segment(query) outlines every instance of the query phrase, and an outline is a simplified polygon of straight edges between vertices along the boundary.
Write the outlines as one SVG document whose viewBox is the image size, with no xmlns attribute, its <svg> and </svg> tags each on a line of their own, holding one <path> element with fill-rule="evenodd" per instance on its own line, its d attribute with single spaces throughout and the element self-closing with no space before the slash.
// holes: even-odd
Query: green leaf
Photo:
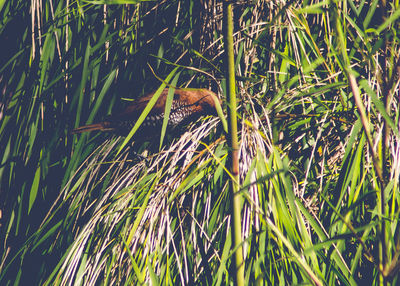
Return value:
<svg viewBox="0 0 400 286">
<path fill-rule="evenodd" d="M 382 101 L 378 98 L 376 94 L 369 85 L 367 81 L 368 80 L 361 80 L 360 82 L 360 86 L 366 91 L 371 98 L 372 101 L 377 109 L 384 118 L 388 125 L 389 125 L 396 136 L 399 137 L 399 132 L 395 124 L 388 114 L 384 105 Z"/>
<path fill-rule="evenodd" d="M 36 170 L 34 178 L 30 192 L 28 210 L 28 214 L 29 214 L 34 203 L 37 197 L 38 189 L 39 189 L 40 177 L 41 172 L 40 171 L 40 165 Z"/>
<path fill-rule="evenodd" d="M 178 68 L 177 66 L 167 77 L 154 94 L 152 98 L 148 103 L 146 107 L 127 136 L 124 140 L 119 149 L 117 153 L 117 156 L 121 151 L 131 139 L 145 119 L 157 101 L 165 87 L 172 77 L 176 72 Z"/>
<path fill-rule="evenodd" d="M 400 8 L 397 7 L 393 14 L 392 14 L 377 28 L 376 32 L 379 34 L 389 26 L 393 24 L 395 24 L 395 22 L 400 16 Z"/>
<path fill-rule="evenodd" d="M 87 124 L 88 124 L 92 123 L 99 109 L 103 102 L 104 97 L 107 92 L 109 89 L 114 79 L 116 74 L 116 70 L 113 70 L 109 75 L 107 78 L 106 82 L 105 82 L 101 91 L 97 98 L 93 108 L 90 114 L 86 123 Z"/>
<path fill-rule="evenodd" d="M 169 88 L 166 102 L 165 107 L 163 122 L 162 126 L 161 133 L 159 148 L 161 150 L 168 123 L 172 105 L 173 99 L 174 97 L 175 87 L 177 83 L 179 78 L 180 72 L 179 72 L 175 75 L 174 79 L 171 82 L 171 87 Z"/>
</svg>

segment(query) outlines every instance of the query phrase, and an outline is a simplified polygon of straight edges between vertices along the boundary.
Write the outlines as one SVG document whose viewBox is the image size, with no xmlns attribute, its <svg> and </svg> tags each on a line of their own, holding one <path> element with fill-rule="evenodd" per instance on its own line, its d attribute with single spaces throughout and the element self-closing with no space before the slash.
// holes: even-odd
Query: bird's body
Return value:
<svg viewBox="0 0 400 286">
<path fill-rule="evenodd" d="M 174 129 L 179 126 L 183 125 L 196 119 L 202 115 L 217 115 L 215 100 L 218 100 L 216 95 L 212 92 L 206 89 L 175 89 L 167 127 L 169 129 Z M 126 135 L 133 127 L 149 102 L 153 97 L 155 93 L 150 93 L 128 106 L 121 113 L 109 116 L 105 121 L 98 123 L 82 126 L 72 130 L 73 134 L 99 130 L 100 131 L 109 131 L 121 135 Z M 165 111 L 165 107 L 168 94 L 168 89 L 164 89 L 150 112 L 142 123 L 140 128 L 137 133 L 136 137 L 147 138 L 151 138 L 159 135 L 163 122 Z"/>
</svg>

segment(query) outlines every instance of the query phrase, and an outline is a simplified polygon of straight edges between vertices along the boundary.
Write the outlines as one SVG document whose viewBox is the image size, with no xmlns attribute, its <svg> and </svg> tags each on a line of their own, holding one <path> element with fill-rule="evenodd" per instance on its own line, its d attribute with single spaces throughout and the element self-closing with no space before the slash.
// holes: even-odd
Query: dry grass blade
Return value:
<svg viewBox="0 0 400 286">
<path fill-rule="evenodd" d="M 143 161 L 134 164 L 129 158 L 132 154 L 129 147 L 114 160 L 110 160 L 110 156 L 114 153 L 118 140 L 106 142 L 92 154 L 75 175 L 64 191 L 64 199 L 73 215 L 74 223 L 75 241 L 72 245 L 63 265 L 60 269 L 66 282 L 76 280 L 80 271 L 84 271 L 94 284 L 106 267 L 105 261 L 110 252 L 115 254 L 119 267 L 112 280 L 123 273 L 129 277 L 132 270 L 129 258 L 123 245 L 115 235 L 119 233 L 127 242 L 133 255 L 139 255 L 143 259 L 158 250 L 164 255 L 172 242 L 176 256 L 177 247 L 183 247 L 174 245 L 177 226 L 171 226 L 170 211 L 182 213 L 182 223 L 188 226 L 187 215 L 180 204 L 187 200 L 187 190 L 181 193 L 169 204 L 170 197 L 192 170 L 209 163 L 211 155 L 204 151 L 198 152 L 201 140 L 217 127 L 218 119 L 207 121 L 185 133 L 174 143 L 170 147 L 148 157 L 149 163 Z M 108 186 L 97 195 L 97 189 L 105 182 L 109 182 Z M 204 182 L 190 191 L 194 193 L 203 189 L 199 186 L 208 183 Z M 154 271 L 159 272 L 160 261 Z M 94 255 L 87 255 L 89 248 Z M 81 265 L 84 258 L 85 266 Z M 185 277 L 189 276 L 186 269 Z M 211 146 L 214 150 L 217 145 Z M 148 200 L 142 198 L 148 196 Z M 97 241 L 96 237 L 102 238 Z M 94 246 L 92 240 L 96 241 Z"/>
</svg>

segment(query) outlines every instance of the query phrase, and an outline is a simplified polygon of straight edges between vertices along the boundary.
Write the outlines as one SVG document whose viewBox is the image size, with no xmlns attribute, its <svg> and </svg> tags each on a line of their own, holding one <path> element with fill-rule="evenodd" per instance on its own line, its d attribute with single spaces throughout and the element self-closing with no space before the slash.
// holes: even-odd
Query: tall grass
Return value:
<svg viewBox="0 0 400 286">
<path fill-rule="evenodd" d="M 211 1 L 162 1 L 158 2 L 118 1 L 117 5 L 105 5 L 107 1 L 0 1 L 0 38 L 5 45 L 0 57 L 1 98 L 0 103 L 0 242 L 0 285 L 133 284 L 228 284 L 234 281 L 234 243 L 231 238 L 228 145 L 225 139 L 231 136 L 220 118 L 203 118 L 187 127 L 180 136 L 166 136 L 160 149 L 129 143 L 118 153 L 125 139 L 102 133 L 73 136 L 68 132 L 76 126 L 97 121 L 147 92 L 158 88 L 165 79 L 180 87 L 207 87 L 225 96 L 227 88 L 223 54 L 222 3 Z M 399 223 L 399 98 L 400 66 L 399 43 L 399 1 L 354 1 L 286 2 L 256 1 L 234 3 L 233 36 L 238 102 L 239 170 L 240 194 L 244 199 L 241 205 L 242 252 L 245 284 L 276 285 L 312 284 L 319 285 L 397 285 L 400 249 Z M 147 157 L 147 161 L 138 161 L 131 149 Z"/>
</svg>

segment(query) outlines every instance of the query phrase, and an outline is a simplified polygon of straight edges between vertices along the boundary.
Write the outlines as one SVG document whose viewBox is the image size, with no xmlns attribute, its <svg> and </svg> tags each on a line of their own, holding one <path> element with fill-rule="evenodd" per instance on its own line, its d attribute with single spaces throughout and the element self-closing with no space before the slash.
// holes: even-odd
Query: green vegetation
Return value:
<svg viewBox="0 0 400 286">
<path fill-rule="evenodd" d="M 400 64 L 400 12 L 399 1 L 244 1 L 233 4 L 233 43 L 237 109 L 226 98 L 233 83 L 227 80 L 224 52 L 223 3 L 208 1 L 136 1 L 132 0 L 44 1 L 0 0 L 0 36 L 2 47 L 0 58 L 0 285 L 135 285 L 141 283 L 156 285 L 231 285 L 244 266 L 244 285 L 398 285 L 400 265 L 399 183 L 400 163 L 399 106 Z M 179 137 L 166 133 L 159 142 L 141 146 L 107 133 L 69 134 L 74 127 L 101 120 L 130 101 L 163 85 L 210 89 L 220 94 L 225 108 L 237 112 L 238 133 L 232 135 L 222 117 L 204 117 L 192 124 Z M 232 240 L 231 216 L 233 196 L 238 198 L 241 220 L 242 243 L 234 247 L 238 239 Z M 238 135 L 239 177 L 238 191 L 233 195 L 230 182 L 235 180 L 230 152 L 235 150 L 228 141 Z M 235 265 L 234 254 L 241 250 L 244 264 Z M 147 157 L 147 161 L 136 159 L 133 150 Z"/>
</svg>

